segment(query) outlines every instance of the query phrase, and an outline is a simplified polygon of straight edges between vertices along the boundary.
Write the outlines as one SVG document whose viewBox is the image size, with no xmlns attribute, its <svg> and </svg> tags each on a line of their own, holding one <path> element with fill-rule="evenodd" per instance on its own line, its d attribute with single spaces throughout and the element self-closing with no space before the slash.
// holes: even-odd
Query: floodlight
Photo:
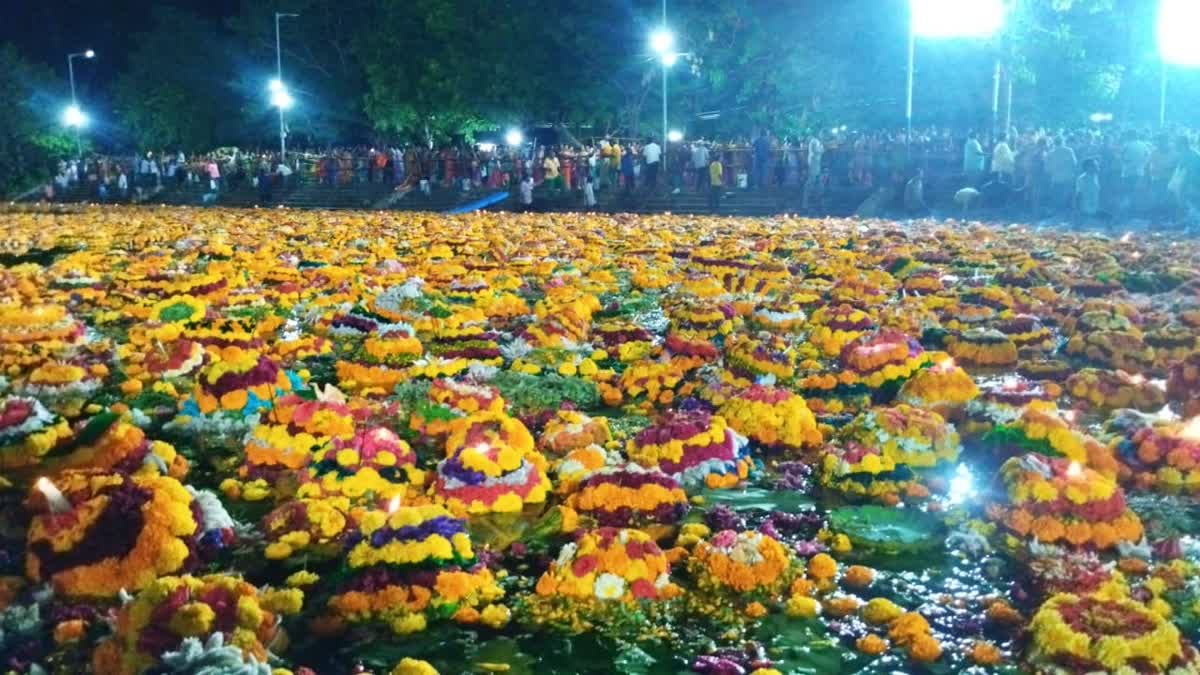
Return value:
<svg viewBox="0 0 1200 675">
<path fill-rule="evenodd" d="M 1158 21 L 1158 37 L 1160 54 L 1164 62 L 1173 65 L 1193 67 L 1200 67 L 1200 42 L 1195 39 L 1195 27 L 1200 24 L 1200 3 L 1195 0 L 1161 0 Z"/>
<path fill-rule="evenodd" d="M 63 123 L 67 126 L 77 128 L 87 125 L 87 117 L 77 105 L 71 104 L 65 110 L 63 114 Z"/>
<path fill-rule="evenodd" d="M 505 141 L 508 146 L 520 146 L 523 142 L 523 135 L 521 131 L 516 129 L 510 129 L 505 136 Z"/>
<path fill-rule="evenodd" d="M 684 136 L 683 132 L 677 129 L 673 129 L 668 132 L 667 138 L 668 142 L 677 143 L 683 140 Z"/>
<path fill-rule="evenodd" d="M 673 48 L 674 44 L 674 36 L 667 28 L 659 28 L 652 33 L 650 39 L 650 44 L 653 51 L 658 54 L 665 54 Z"/>
<path fill-rule="evenodd" d="M 1004 0 L 910 0 L 911 26 L 913 32 L 917 37 L 938 39 L 949 38 L 988 38 L 998 32 L 1004 25 L 1006 9 Z"/>
</svg>

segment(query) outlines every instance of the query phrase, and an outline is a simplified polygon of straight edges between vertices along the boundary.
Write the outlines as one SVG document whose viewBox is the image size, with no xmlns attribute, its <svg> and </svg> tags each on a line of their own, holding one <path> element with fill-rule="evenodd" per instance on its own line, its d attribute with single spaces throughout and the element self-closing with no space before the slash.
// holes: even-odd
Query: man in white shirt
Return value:
<svg viewBox="0 0 1200 675">
<path fill-rule="evenodd" d="M 1136 200 L 1137 191 L 1145 176 L 1152 151 L 1151 146 L 1142 140 L 1136 130 L 1125 133 L 1121 156 L 1121 205 L 1123 209 L 1132 205 Z"/>
<path fill-rule="evenodd" d="M 1015 172 L 1015 155 L 1008 142 L 1007 136 L 1002 136 L 993 151 L 992 162 L 992 171 L 996 174 L 999 181 L 1008 185 L 1012 185 Z"/>
<path fill-rule="evenodd" d="M 657 183 L 657 177 L 662 151 L 660 146 L 652 140 L 643 147 L 643 156 L 646 170 L 644 186 L 651 189 L 655 188 Z"/>
<path fill-rule="evenodd" d="M 1076 212 L 1082 222 L 1098 217 L 1100 212 L 1100 186 L 1097 163 L 1094 159 L 1089 159 L 1083 162 L 1083 173 L 1077 177 L 1075 188 L 1075 198 Z"/>
<path fill-rule="evenodd" d="M 532 176 L 527 174 L 522 180 L 519 186 L 522 210 L 528 211 L 532 208 L 534 183 Z"/>
</svg>

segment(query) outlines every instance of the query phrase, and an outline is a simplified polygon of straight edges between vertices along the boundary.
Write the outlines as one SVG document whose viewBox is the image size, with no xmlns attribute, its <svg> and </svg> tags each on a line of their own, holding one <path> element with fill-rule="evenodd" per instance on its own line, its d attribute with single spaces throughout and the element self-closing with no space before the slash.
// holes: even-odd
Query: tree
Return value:
<svg viewBox="0 0 1200 675">
<path fill-rule="evenodd" d="M 0 50 L 0 99 L 8 103 L 0 108 L 0 185 L 9 194 L 29 188 L 51 176 L 56 162 L 72 155 L 75 147 L 73 139 L 58 123 L 58 114 L 62 105 L 69 100 L 65 95 L 63 86 L 56 81 L 51 70 L 43 65 L 30 63 L 23 59 L 12 45 L 1 45 Z"/>
</svg>

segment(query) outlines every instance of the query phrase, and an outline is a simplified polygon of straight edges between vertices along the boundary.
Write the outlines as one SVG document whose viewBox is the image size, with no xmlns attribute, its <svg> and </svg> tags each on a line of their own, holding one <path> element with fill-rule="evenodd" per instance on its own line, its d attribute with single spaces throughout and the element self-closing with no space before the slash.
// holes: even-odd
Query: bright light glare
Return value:
<svg viewBox="0 0 1200 675">
<path fill-rule="evenodd" d="M 650 39 L 650 44 L 653 51 L 659 54 L 665 54 L 673 48 L 674 44 L 674 37 L 670 30 L 663 28 L 659 28 L 652 33 Z"/>
<path fill-rule="evenodd" d="M 89 59 L 94 58 L 95 54 L 94 50 L 90 49 L 89 49 L 84 52 L 84 54 L 85 58 Z"/>
<path fill-rule="evenodd" d="M 478 143 L 478 149 L 483 152 L 488 153 L 493 152 L 496 147 L 495 143 L 488 142 Z"/>
<path fill-rule="evenodd" d="M 683 140 L 684 136 L 680 130 L 675 129 L 668 131 L 667 137 L 668 141 L 673 143 L 677 143 Z"/>
<path fill-rule="evenodd" d="M 1113 117 L 1112 113 L 1095 112 L 1088 117 L 1090 121 L 1097 124 L 1112 121 Z"/>
<path fill-rule="evenodd" d="M 661 55 L 661 60 L 664 66 L 668 67 L 672 67 L 678 60 L 678 54 L 674 52 L 668 52 Z"/>
<path fill-rule="evenodd" d="M 1161 0 L 1158 21 L 1158 37 L 1160 54 L 1164 62 L 1175 65 L 1194 67 L 1200 67 L 1200 41 L 1195 40 L 1195 27 L 1200 24 L 1200 3 L 1195 0 Z"/>
<path fill-rule="evenodd" d="M 284 89 L 281 88 L 276 90 L 272 91 L 270 100 L 272 105 L 286 110 L 292 107 L 294 101 L 290 94 Z"/>
<path fill-rule="evenodd" d="M 63 114 L 63 123 L 69 127 L 84 127 L 87 123 L 87 117 L 77 105 L 73 104 L 67 107 Z"/>
<path fill-rule="evenodd" d="M 508 146 L 518 146 L 522 144 L 523 140 L 523 136 L 522 132 L 516 129 L 512 129 L 507 132 L 505 136 L 505 141 Z"/>
<path fill-rule="evenodd" d="M 955 476 L 950 480 L 948 497 L 948 501 L 952 504 L 960 504 L 966 501 L 975 495 L 975 489 L 973 483 L 973 477 L 970 471 L 965 464 L 960 464 L 956 470 Z"/>
<path fill-rule="evenodd" d="M 1000 30 L 1005 20 L 1005 0 L 910 0 L 911 26 L 914 33 L 918 37 L 939 39 L 944 38 L 989 38 Z"/>
<path fill-rule="evenodd" d="M 269 82 L 269 89 L 271 92 L 275 92 L 284 90 L 284 86 L 281 80 L 277 78 L 272 78 Z"/>
</svg>

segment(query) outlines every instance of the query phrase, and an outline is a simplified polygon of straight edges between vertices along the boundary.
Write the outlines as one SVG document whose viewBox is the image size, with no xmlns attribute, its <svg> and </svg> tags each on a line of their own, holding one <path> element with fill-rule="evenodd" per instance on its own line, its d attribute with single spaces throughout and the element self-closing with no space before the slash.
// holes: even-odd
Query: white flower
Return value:
<svg viewBox="0 0 1200 675">
<path fill-rule="evenodd" d="M 561 567 L 569 564 L 572 560 L 577 549 L 577 545 L 572 542 L 566 544 L 561 548 L 560 553 L 556 561 L 556 564 Z"/>
<path fill-rule="evenodd" d="M 189 485 L 186 488 L 201 511 L 204 531 L 228 529 L 234 529 L 234 522 L 219 499 L 213 492 L 206 490 L 198 490 Z"/>
<path fill-rule="evenodd" d="M 478 362 L 472 362 L 468 368 L 468 375 L 472 378 L 478 381 L 489 381 L 494 378 L 499 371 L 498 367 Z"/>
<path fill-rule="evenodd" d="M 603 600 L 612 600 L 619 599 L 625 594 L 625 581 L 620 577 L 610 573 L 604 573 L 598 576 L 594 584 L 594 592 L 597 598 Z"/>
<path fill-rule="evenodd" d="M 500 347 L 501 355 L 509 362 L 514 361 L 525 356 L 533 350 L 532 346 L 522 338 L 517 338 Z"/>
<path fill-rule="evenodd" d="M 661 590 L 667 586 L 670 581 L 669 577 L 666 573 L 662 573 L 655 579 L 654 583 L 655 589 Z"/>
</svg>

